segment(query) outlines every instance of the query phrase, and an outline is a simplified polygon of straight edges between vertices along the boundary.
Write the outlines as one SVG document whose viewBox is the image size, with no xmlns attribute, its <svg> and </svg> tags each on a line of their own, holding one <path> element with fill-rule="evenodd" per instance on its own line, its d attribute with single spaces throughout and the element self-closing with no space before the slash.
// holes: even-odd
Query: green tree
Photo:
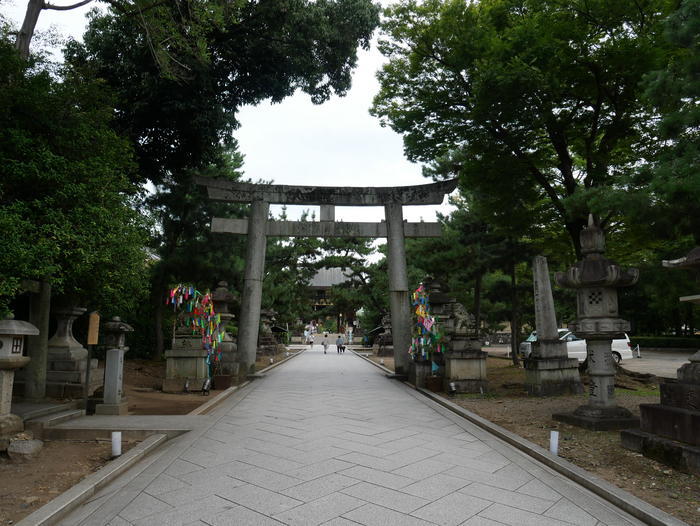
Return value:
<svg viewBox="0 0 700 526">
<path fill-rule="evenodd" d="M 441 163 L 441 174 L 459 174 L 463 186 L 493 196 L 526 195 L 544 199 L 559 223 L 567 230 L 576 254 L 580 255 L 579 234 L 589 212 L 600 214 L 604 226 L 621 214 L 615 195 L 625 190 L 620 174 L 630 173 L 648 151 L 653 110 L 642 102 L 640 82 L 646 72 L 661 67 L 667 55 L 660 40 L 661 22 L 668 9 L 666 0 L 635 1 L 575 0 L 566 3 L 553 0 L 483 0 L 475 3 L 462 0 L 405 0 L 387 10 L 380 47 L 389 60 L 379 75 L 381 86 L 371 112 L 404 136 L 405 151 L 410 160 Z"/>
<path fill-rule="evenodd" d="M 0 310 L 5 310 L 9 299 L 17 292 L 20 279 L 47 279 L 53 284 L 54 295 L 64 295 L 91 307 L 102 307 L 116 311 L 132 308 L 142 295 L 147 258 L 144 248 L 147 233 L 146 220 L 133 208 L 138 188 L 130 183 L 128 175 L 136 169 L 129 144 L 110 128 L 113 115 L 109 91 L 100 83 L 68 70 L 59 70 L 60 80 L 42 63 L 29 63 L 19 58 L 8 40 L 2 39 L 0 43 L 0 69 L 7 74 L 0 79 L 0 96 L 4 102 L 0 109 Z"/>
</svg>

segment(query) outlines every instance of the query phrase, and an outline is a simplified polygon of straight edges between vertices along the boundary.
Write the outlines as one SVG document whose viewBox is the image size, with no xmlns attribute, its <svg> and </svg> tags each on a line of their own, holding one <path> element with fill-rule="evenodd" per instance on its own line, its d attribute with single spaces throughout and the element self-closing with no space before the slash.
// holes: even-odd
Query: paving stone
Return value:
<svg viewBox="0 0 700 526">
<path fill-rule="evenodd" d="M 201 470 L 203 467 L 181 459 L 176 459 L 165 471 L 166 474 L 176 477 L 190 473 L 196 471 Z"/>
<path fill-rule="evenodd" d="M 354 467 L 341 471 L 340 474 L 350 477 L 354 479 L 378 485 L 392 489 L 399 489 L 414 483 L 414 479 L 362 466 L 354 466 Z"/>
<path fill-rule="evenodd" d="M 334 473 L 305 482 L 281 491 L 280 493 L 301 501 L 308 502 L 353 485 L 358 483 L 357 479 L 346 476 L 341 473 L 339 474 Z"/>
<path fill-rule="evenodd" d="M 503 526 L 503 523 L 498 522 L 482 517 L 478 516 L 474 516 L 463 523 L 459 526 Z"/>
<path fill-rule="evenodd" d="M 421 480 L 437 474 L 445 472 L 455 467 L 455 465 L 437 461 L 430 459 L 426 459 L 400 468 L 393 471 L 394 474 L 408 477 L 417 480 Z"/>
<path fill-rule="evenodd" d="M 425 499 L 365 482 L 362 482 L 341 491 L 344 493 L 387 508 L 404 513 L 408 513 L 427 504 L 429 501 Z"/>
<path fill-rule="evenodd" d="M 552 507 L 553 503 L 552 501 L 526 495 L 501 489 L 497 489 L 491 486 L 487 486 L 477 482 L 460 489 L 460 492 L 469 495 L 482 498 L 488 500 L 535 513 L 543 513 L 547 510 Z"/>
<path fill-rule="evenodd" d="M 304 480 L 310 480 L 327 475 L 331 473 L 336 473 L 354 466 L 351 463 L 337 459 L 328 459 L 326 460 L 287 472 L 288 476 Z"/>
<path fill-rule="evenodd" d="M 546 516 L 561 520 L 574 524 L 577 526 L 596 526 L 598 520 L 567 499 L 561 499 L 546 511 Z"/>
<path fill-rule="evenodd" d="M 431 500 L 436 500 L 464 487 L 472 483 L 459 478 L 441 474 L 437 474 L 400 489 L 400 491 Z"/>
<path fill-rule="evenodd" d="M 559 500 L 562 496 L 560 494 L 550 487 L 537 479 L 534 479 L 517 489 L 518 492 L 548 500 L 555 501 Z"/>
<path fill-rule="evenodd" d="M 351 510 L 359 507 L 365 504 L 365 501 L 346 495 L 335 493 L 304 504 L 276 515 L 273 517 L 290 526 L 315 526 L 341 515 Z"/>
<path fill-rule="evenodd" d="M 254 485 L 247 484 L 235 488 L 215 489 L 216 494 L 221 497 L 251 509 L 264 515 L 271 516 L 302 504 L 301 501 L 276 493 Z"/>
<path fill-rule="evenodd" d="M 155 479 L 152 483 L 148 485 L 145 491 L 152 496 L 156 496 L 176 490 L 189 487 L 188 484 L 178 479 L 165 474 L 162 474 Z"/>
<path fill-rule="evenodd" d="M 218 513 L 236 506 L 229 501 L 210 494 L 210 495 L 189 505 L 185 505 L 179 506 L 167 512 L 162 512 L 142 518 L 133 522 L 134 526 L 152 526 L 156 524 L 159 526 L 183 526 L 199 520 L 207 521 L 212 518 Z"/>
<path fill-rule="evenodd" d="M 141 518 L 158 513 L 161 513 L 169 511 L 173 509 L 173 507 L 158 499 L 145 493 L 141 493 L 126 507 L 119 513 L 122 518 L 130 522 L 133 522 Z"/>
<path fill-rule="evenodd" d="M 444 526 L 456 526 L 465 520 L 491 505 L 490 501 L 456 492 L 439 499 L 415 511 L 410 515 Z"/>
<path fill-rule="evenodd" d="M 372 504 L 368 504 L 344 514 L 344 518 L 349 519 L 355 524 L 359 524 L 367 526 L 434 526 L 436 523 L 429 522 L 394 511 L 383 507 Z"/>
<path fill-rule="evenodd" d="M 543 516 L 500 504 L 493 504 L 478 515 L 494 520 L 510 526 L 570 526 L 570 523 Z"/>
<path fill-rule="evenodd" d="M 209 526 L 281 526 L 283 523 L 242 506 L 236 506 L 232 508 L 217 514 L 206 522 Z"/>
</svg>

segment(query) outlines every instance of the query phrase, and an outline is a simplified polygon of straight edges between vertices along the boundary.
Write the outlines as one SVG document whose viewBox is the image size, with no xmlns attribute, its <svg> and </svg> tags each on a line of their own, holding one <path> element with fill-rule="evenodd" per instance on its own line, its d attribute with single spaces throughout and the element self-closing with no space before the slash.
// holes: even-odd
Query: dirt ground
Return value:
<svg viewBox="0 0 700 526">
<path fill-rule="evenodd" d="M 0 455 L 0 524 L 14 524 L 82 480 L 86 476 L 94 472 L 111 459 L 111 444 L 103 441 L 78 442 L 46 441 L 37 458 L 23 463 L 14 463 L 5 456 Z M 135 444 L 123 444 L 124 453 Z"/>
<path fill-rule="evenodd" d="M 550 417 L 553 413 L 571 411 L 585 403 L 586 395 L 536 398 L 527 396 L 524 383 L 524 370 L 513 366 L 509 360 L 489 358 L 487 365 L 490 392 L 485 395 L 459 395 L 450 399 L 463 407 L 547 449 L 551 430 L 559 430 L 559 456 L 692 525 L 700 526 L 700 477 L 686 474 L 621 447 L 619 432 L 590 431 L 555 421 Z M 639 403 L 659 403 L 658 385 L 654 379 L 644 380 L 618 373 L 616 394 L 617 402 L 639 416 Z M 393 358 L 384 357 L 384 365 L 393 371 Z M 371 356 L 372 361 L 379 362 L 380 358 Z"/>
</svg>

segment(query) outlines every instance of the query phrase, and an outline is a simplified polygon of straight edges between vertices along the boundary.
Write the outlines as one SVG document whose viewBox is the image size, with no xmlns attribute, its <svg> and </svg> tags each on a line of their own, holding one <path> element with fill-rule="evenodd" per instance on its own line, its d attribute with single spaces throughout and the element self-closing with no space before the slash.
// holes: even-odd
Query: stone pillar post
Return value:
<svg viewBox="0 0 700 526">
<path fill-rule="evenodd" d="M 27 353 L 31 360 L 24 369 L 24 396 L 26 400 L 40 400 L 46 397 L 47 364 L 48 360 L 48 337 L 50 313 L 51 285 L 47 282 L 38 282 L 38 291 L 32 294 L 30 300 L 30 307 L 29 322 L 37 327 L 41 333 L 35 336 L 27 336 Z"/>
<path fill-rule="evenodd" d="M 395 367 L 395 374 L 404 376 L 408 374 L 409 366 L 409 356 L 408 351 L 411 344 L 411 319 L 406 262 L 402 205 L 398 203 L 385 204 L 385 213 L 387 225 L 387 245 L 389 288 Z"/>
<path fill-rule="evenodd" d="M 533 348 L 532 353 L 525 363 L 526 373 L 526 385 L 529 394 L 543 396 L 566 394 L 577 394 L 583 392 L 583 388 L 578 371 L 578 362 L 575 358 L 569 359 L 565 342 L 559 340 L 556 318 L 547 262 L 546 258 L 542 256 L 536 256 L 533 261 L 533 279 L 537 342 L 533 342 Z"/>
<path fill-rule="evenodd" d="M 251 205 L 251 211 L 248 224 L 246 264 L 244 278 L 244 285 L 242 294 L 238 343 L 241 366 L 238 373 L 243 377 L 255 373 L 255 365 L 260 317 L 266 246 L 266 225 L 269 207 L 269 203 L 262 201 L 253 201 Z"/>
<path fill-rule="evenodd" d="M 124 354 L 130 349 L 125 346 L 125 333 L 134 331 L 132 327 L 125 323 L 118 317 L 113 317 L 111 321 L 105 323 L 103 327 L 105 344 L 110 347 L 106 353 L 104 396 L 103 403 L 96 406 L 95 414 L 118 415 L 124 415 L 128 413 L 128 405 L 126 400 L 123 396 L 123 370 Z"/>
</svg>

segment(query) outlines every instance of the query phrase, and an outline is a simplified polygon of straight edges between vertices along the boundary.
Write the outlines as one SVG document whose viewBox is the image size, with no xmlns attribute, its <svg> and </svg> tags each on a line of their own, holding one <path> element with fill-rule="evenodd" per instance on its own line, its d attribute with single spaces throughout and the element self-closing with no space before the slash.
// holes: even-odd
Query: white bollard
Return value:
<svg viewBox="0 0 700 526">
<path fill-rule="evenodd" d="M 550 447 L 549 449 L 551 453 L 558 456 L 558 450 L 559 432 L 557 431 L 552 430 L 551 432 L 550 430 Z"/>
<path fill-rule="evenodd" d="M 112 443 L 112 457 L 114 458 L 119 456 L 122 454 L 121 447 L 122 433 L 115 431 L 111 433 Z"/>
</svg>

